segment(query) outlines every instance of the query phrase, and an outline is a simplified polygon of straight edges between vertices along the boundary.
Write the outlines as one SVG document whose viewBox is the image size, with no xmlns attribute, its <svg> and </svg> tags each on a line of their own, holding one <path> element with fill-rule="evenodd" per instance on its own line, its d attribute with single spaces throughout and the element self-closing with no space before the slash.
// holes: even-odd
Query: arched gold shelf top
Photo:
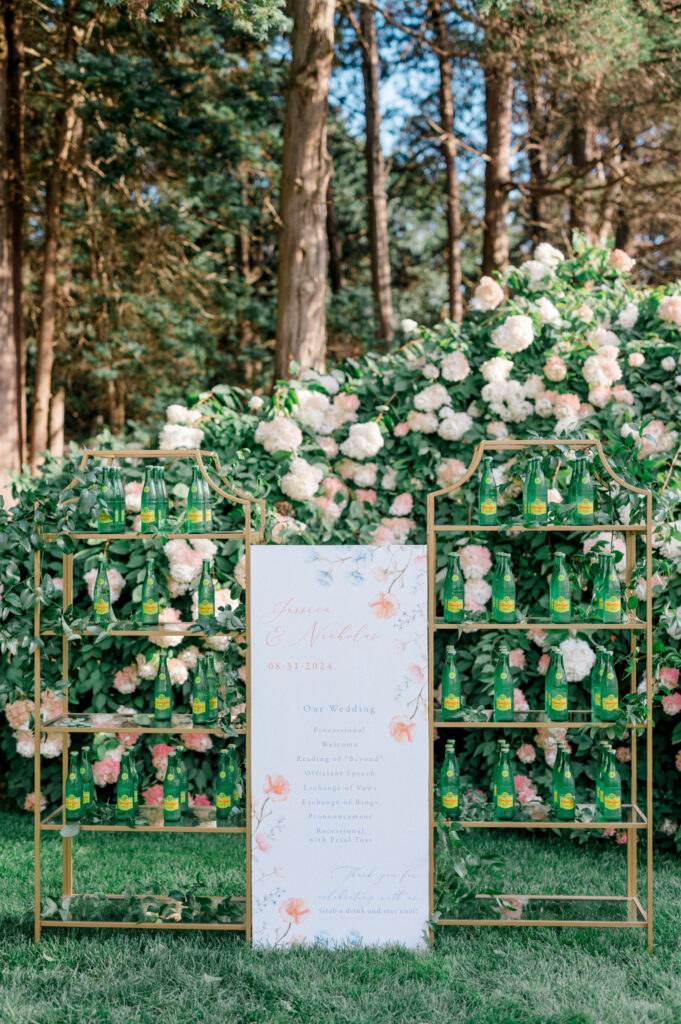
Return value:
<svg viewBox="0 0 681 1024">
<path fill-rule="evenodd" d="M 464 475 L 450 486 L 428 493 L 429 504 L 436 498 L 456 492 L 473 476 L 484 454 L 488 452 L 505 451 L 518 451 L 532 447 L 567 447 L 575 449 L 595 449 L 602 464 L 609 476 L 625 490 L 646 497 L 652 497 L 652 492 L 628 483 L 613 470 L 606 457 L 600 439 L 589 440 L 585 439 L 568 440 L 559 438 L 524 440 L 506 438 L 499 440 L 483 440 L 477 444 L 471 461 Z"/>
</svg>

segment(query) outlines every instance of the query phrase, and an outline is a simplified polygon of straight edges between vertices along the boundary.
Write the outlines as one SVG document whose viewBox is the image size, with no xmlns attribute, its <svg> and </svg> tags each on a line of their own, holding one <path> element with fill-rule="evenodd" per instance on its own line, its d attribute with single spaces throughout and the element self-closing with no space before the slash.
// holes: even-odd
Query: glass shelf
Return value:
<svg viewBox="0 0 681 1024">
<path fill-rule="evenodd" d="M 165 825 L 163 819 L 163 807 L 140 805 L 136 813 L 136 821 L 133 827 L 124 822 L 115 821 L 99 823 L 77 822 L 65 822 L 63 805 L 53 811 L 41 821 L 41 831 L 59 831 L 67 824 L 78 824 L 81 831 L 122 832 L 132 833 L 143 832 L 186 832 L 209 831 L 213 833 L 246 834 L 246 826 L 229 825 L 227 820 L 216 818 L 216 810 L 214 806 L 207 807 L 201 806 L 190 808 L 180 822 Z"/>
<path fill-rule="evenodd" d="M 481 531 L 505 533 L 514 533 L 533 532 L 537 533 L 594 531 L 601 532 L 617 532 L 645 534 L 646 530 L 645 524 L 624 525 L 620 524 L 597 524 L 585 526 L 551 524 L 544 526 L 527 527 L 517 523 L 494 525 L 472 524 L 463 524 L 433 525 L 434 533 L 459 532 L 477 532 Z"/>
<path fill-rule="evenodd" d="M 62 537 L 68 537 L 73 540 L 94 540 L 111 541 L 123 539 L 129 540 L 138 539 L 147 539 L 152 540 L 157 538 L 165 541 L 172 539 L 208 539 L 212 540 L 245 539 L 245 531 L 214 532 L 210 533 L 164 532 L 152 533 L 143 533 L 135 531 L 129 531 L 118 533 L 104 533 L 83 531 L 64 534 L 50 533 L 41 534 L 42 539 L 51 543 Z M 253 530 L 250 534 L 252 540 L 260 531 Z"/>
<path fill-rule="evenodd" d="M 433 628 L 437 630 L 452 630 L 459 629 L 465 632 L 504 629 L 508 630 L 525 631 L 531 629 L 554 630 L 638 630 L 647 628 L 645 620 L 633 619 L 627 622 L 613 623 L 593 623 L 587 622 L 553 623 L 541 621 L 529 621 L 510 623 L 500 623 L 489 621 L 479 621 L 455 623 L 445 623 L 442 618 L 435 618 Z"/>
<path fill-rule="evenodd" d="M 204 725 L 193 725 L 191 714 L 173 714 L 171 722 L 158 725 L 153 724 L 145 726 L 134 723 L 133 716 L 120 713 L 84 713 L 62 716 L 40 727 L 40 732 L 73 733 L 87 733 L 118 732 L 148 734 L 191 733 L 207 733 L 229 737 L 222 728 L 213 723 Z M 238 735 L 246 734 L 245 725 L 231 726 Z"/>
<path fill-rule="evenodd" d="M 436 923 L 438 927 L 477 925 L 506 926 L 523 925 L 562 926 L 643 927 L 647 926 L 647 916 L 637 897 L 624 896 L 538 895 L 507 894 L 496 896 L 479 894 L 460 905 L 461 917 L 441 917 Z M 500 901 L 510 902 L 511 906 L 504 907 Z M 486 916 L 468 916 L 469 911 L 473 914 Z"/>
<path fill-rule="evenodd" d="M 567 821 L 551 818 L 544 820 L 477 820 L 455 819 L 451 823 L 467 828 L 500 828 L 579 829 L 585 829 L 596 830 L 613 829 L 617 830 L 646 828 L 648 823 L 646 817 L 637 804 L 622 804 L 622 811 L 629 814 L 632 820 L 610 821 L 597 820 L 591 821 L 579 821 L 573 820 Z M 594 811 L 594 805 L 580 804 L 577 809 L 583 811 Z M 433 827 L 437 824 L 433 820 Z"/>
<path fill-rule="evenodd" d="M 566 721 L 552 721 L 548 719 L 535 719 L 530 720 L 501 722 L 491 720 L 475 721 L 458 720 L 454 721 L 443 721 L 439 720 L 434 722 L 434 728 L 470 728 L 475 729 L 494 728 L 501 729 L 505 728 L 548 729 L 606 728 L 615 726 L 617 722 L 609 722 L 595 721 L 590 719 L 581 721 L 572 720 Z M 645 723 L 626 723 L 625 728 L 630 729 L 646 729 Z M 571 714 L 578 714 L 581 712 L 571 712 Z"/>
<path fill-rule="evenodd" d="M 152 638 L 156 636 L 184 636 L 200 638 L 209 637 L 237 637 L 243 635 L 246 629 L 245 623 L 241 628 L 213 634 L 207 634 L 197 629 L 196 624 L 175 622 L 177 623 L 165 623 L 136 630 L 105 629 L 101 628 L 96 631 L 88 626 L 81 632 L 73 631 L 81 638 L 85 636 L 100 636 L 103 632 L 109 636 L 138 636 Z M 42 630 L 39 636 L 64 636 L 63 630 Z"/>
</svg>

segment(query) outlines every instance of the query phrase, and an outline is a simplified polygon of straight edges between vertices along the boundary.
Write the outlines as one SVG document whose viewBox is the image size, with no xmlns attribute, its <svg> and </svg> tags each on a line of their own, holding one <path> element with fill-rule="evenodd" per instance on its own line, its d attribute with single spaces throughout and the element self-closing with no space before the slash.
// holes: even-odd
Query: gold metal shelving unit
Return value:
<svg viewBox="0 0 681 1024">
<path fill-rule="evenodd" d="M 545 630 L 629 631 L 631 661 L 630 692 L 637 691 L 637 637 L 645 633 L 645 661 L 647 724 L 629 725 L 631 737 L 631 804 L 624 805 L 621 822 L 534 820 L 506 821 L 463 820 L 457 822 L 465 828 L 564 829 L 601 829 L 609 826 L 627 832 L 627 896 L 602 896 L 539 894 L 501 894 L 498 898 L 544 901 L 549 909 L 546 917 L 475 917 L 438 919 L 437 926 L 553 926 L 646 928 L 649 951 L 653 946 L 652 884 L 653 880 L 652 637 L 652 492 L 627 484 L 609 465 L 599 440 L 567 440 L 523 441 L 507 439 L 480 442 L 466 472 L 455 484 L 427 495 L 429 677 L 429 716 L 430 738 L 429 792 L 434 796 L 434 754 L 435 730 L 463 729 L 490 730 L 552 728 L 576 729 L 607 728 L 609 724 L 590 720 L 590 711 L 570 712 L 563 723 L 541 719 L 539 710 L 529 711 L 525 720 L 499 723 L 491 721 L 439 721 L 435 714 L 435 636 L 438 631 L 460 630 L 464 633 L 503 630 L 525 631 L 533 627 Z M 629 586 L 636 561 L 636 540 L 640 537 L 646 545 L 646 611 L 644 619 L 632 617 L 621 623 L 576 622 L 564 624 L 534 621 L 499 623 L 481 621 L 447 624 L 437 617 L 436 548 L 438 540 L 485 532 L 510 537 L 524 533 L 586 534 L 590 532 L 620 533 L 625 537 L 625 587 Z M 435 522 L 435 499 L 453 496 L 474 475 L 484 454 L 499 452 L 518 452 L 528 448 L 551 448 L 594 449 L 605 471 L 620 487 L 645 499 L 645 522 L 629 525 L 600 523 L 592 526 L 553 525 L 534 527 L 515 525 L 482 526 L 474 523 L 440 525 Z M 646 902 L 643 908 L 637 890 L 637 836 L 645 832 L 647 854 Z M 645 787 L 645 811 L 637 804 L 638 733 L 645 733 L 646 782 Z M 621 915 L 616 920 L 597 917 L 588 920 L 570 915 L 570 905 L 595 907 L 602 902 Z M 430 912 L 433 917 L 437 876 L 433 826 L 430 830 Z M 478 894 L 479 906 L 488 909 L 494 902 L 485 894 Z M 568 913 L 552 914 L 552 908 L 557 905 Z"/>
<path fill-rule="evenodd" d="M 41 646 L 37 645 L 34 657 L 35 810 L 34 815 L 35 862 L 34 867 L 34 940 L 39 942 L 43 927 L 142 928 L 241 931 L 250 942 L 252 917 L 251 896 L 250 827 L 250 546 L 264 540 L 265 502 L 239 492 L 229 493 L 212 479 L 205 466 L 208 462 L 219 475 L 221 468 L 217 453 L 198 450 L 166 450 L 122 449 L 117 450 L 88 450 L 83 453 L 79 469 L 84 469 L 90 459 L 104 460 L 110 465 L 116 460 L 163 460 L 166 465 L 181 460 L 192 460 L 212 491 L 227 502 L 240 507 L 244 518 L 244 530 L 206 533 L 162 533 L 163 538 L 206 539 L 216 541 L 236 539 L 243 542 L 245 554 L 245 585 L 244 590 L 245 628 L 225 634 L 246 640 L 246 725 L 234 731 L 246 737 L 244 809 L 246 822 L 242 827 L 226 826 L 217 821 L 214 807 L 192 807 L 183 821 L 175 825 L 164 825 L 162 808 L 139 805 L 137 817 L 143 820 L 132 829 L 125 823 L 79 824 L 83 832 L 176 832 L 198 834 L 241 834 L 245 835 L 246 885 L 245 897 L 235 899 L 245 904 L 244 923 L 177 921 L 150 922 L 53 920 L 41 917 L 41 833 L 59 831 L 65 826 L 64 796 L 68 767 L 68 735 L 124 732 L 141 734 L 208 733 L 224 735 L 222 729 L 209 726 L 193 727 L 191 715 L 174 714 L 170 724 L 144 726 L 135 725 L 125 714 L 69 714 L 68 685 L 65 692 L 61 717 L 41 725 Z M 41 734 L 60 734 L 65 737 L 62 756 L 62 805 L 43 817 L 41 810 Z M 190 623 L 171 623 L 137 630 L 109 629 L 109 636 L 152 637 L 159 635 L 184 635 L 199 639 L 206 635 Z M 72 541 L 150 540 L 155 535 L 132 532 L 104 533 L 85 531 L 68 534 Z M 73 887 L 73 838 L 62 836 L 62 896 L 74 896 Z M 63 610 L 73 604 L 73 554 L 62 555 Z M 34 634 L 36 638 L 60 635 L 56 630 L 41 630 L 41 610 L 37 601 L 34 613 Z M 69 683 L 69 639 L 62 633 L 62 679 Z M 41 552 L 34 553 L 34 581 L 37 589 L 41 580 Z M 58 542 L 58 534 L 42 533 L 45 543 Z M 252 518 L 253 505 L 258 509 L 258 526 L 254 529 Z M 146 894 L 139 899 L 167 899 Z"/>
</svg>

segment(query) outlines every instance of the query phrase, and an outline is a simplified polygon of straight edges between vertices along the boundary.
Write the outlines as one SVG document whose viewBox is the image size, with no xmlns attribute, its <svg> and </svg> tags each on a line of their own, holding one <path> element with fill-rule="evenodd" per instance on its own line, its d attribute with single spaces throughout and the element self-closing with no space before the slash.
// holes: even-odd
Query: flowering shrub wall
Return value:
<svg viewBox="0 0 681 1024">
<path fill-rule="evenodd" d="M 675 837 L 681 814 L 681 697 L 677 643 L 681 636 L 680 529 L 681 472 L 678 467 L 681 315 L 681 288 L 647 289 L 630 285 L 631 260 L 623 252 L 582 248 L 570 260 L 548 245 L 540 245 L 531 259 L 507 272 L 503 281 L 481 280 L 461 327 L 447 322 L 431 330 L 405 321 L 409 343 L 388 357 L 368 357 L 278 388 L 271 398 L 246 394 L 223 384 L 191 408 L 170 406 L 159 444 L 175 448 L 201 446 L 219 451 L 229 482 L 268 501 L 267 540 L 276 543 L 425 543 L 425 494 L 456 482 L 463 475 L 477 442 L 484 438 L 599 437 L 615 470 L 631 483 L 655 493 L 654 605 L 657 625 L 654 656 L 656 795 L 656 824 L 661 836 Z M 79 666 L 78 694 L 83 708 L 109 709 L 126 700 L 150 708 L 149 651 L 122 649 L 109 638 Z M 502 535 L 518 580 L 518 604 L 531 617 L 548 616 L 548 581 L 557 535 Z M 559 730 L 510 732 L 519 799 L 535 817 L 544 813 Z M 22 802 L 30 789 L 24 689 L 30 666 L 21 647 L 11 656 L 2 747 L 11 764 L 11 792 Z M 513 633 L 517 714 L 541 707 L 549 638 L 539 629 Z M 162 546 L 167 572 L 167 619 L 189 616 L 202 556 L 200 544 L 172 541 Z M 483 617 L 489 608 L 494 546 L 488 535 L 470 533 L 450 541 L 460 546 L 467 610 Z M 457 652 L 469 704 L 488 707 L 498 633 L 462 636 Z M 611 547 L 623 561 L 623 534 L 560 535 L 559 548 L 568 552 L 576 590 L 587 602 L 595 553 Z M 495 738 L 464 730 L 458 746 L 462 773 L 471 789 L 488 790 Z M 572 686 L 571 704 L 583 704 L 594 654 L 587 635 L 559 637 Z M 144 569 L 129 541 L 117 541 L 109 547 L 122 602 L 131 601 Z M 525 457 L 499 453 L 494 462 L 507 517 L 517 515 Z M 599 522 L 638 522 L 642 507 L 629 493 L 614 486 L 603 489 Z M 579 797 L 592 798 L 594 764 L 590 737 L 571 732 Z M 562 450 L 546 460 L 552 483 L 550 498 L 558 522 L 569 469 L 569 454 Z M 210 550 L 229 602 L 238 605 L 240 585 L 233 575 L 239 552 L 236 547 L 222 555 Z M 476 489 L 471 481 L 455 500 L 439 499 L 438 521 L 465 521 Z M 147 798 L 156 800 L 164 749 L 143 753 Z M 614 631 L 599 638 L 614 649 L 623 690 L 628 687 L 628 640 Z M 188 687 L 186 673 L 196 653 L 185 642 L 170 659 L 178 687 Z M 114 736 L 103 754 L 102 778 L 112 782 L 124 740 Z M 192 769 L 197 790 L 209 790 L 213 762 L 196 752 Z M 130 515 L 138 508 L 141 470 L 125 470 Z M 628 737 L 615 742 L 626 780 L 631 753 Z M 645 596 L 645 581 L 634 574 L 631 605 Z M 19 621 L 20 610 L 4 606 L 2 628 Z M 447 547 L 438 546 L 438 571 L 444 570 Z M 438 673 L 444 650 L 436 648 Z"/>
</svg>

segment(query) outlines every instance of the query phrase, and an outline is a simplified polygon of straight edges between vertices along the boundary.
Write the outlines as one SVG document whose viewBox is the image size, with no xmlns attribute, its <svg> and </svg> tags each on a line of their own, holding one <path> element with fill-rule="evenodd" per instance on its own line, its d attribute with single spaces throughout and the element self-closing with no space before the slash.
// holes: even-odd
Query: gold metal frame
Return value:
<svg viewBox="0 0 681 1024">
<path fill-rule="evenodd" d="M 207 727 L 194 728 L 189 715 L 175 715 L 170 725 L 142 727 L 126 723 L 125 716 L 109 716 L 106 724 L 97 721 L 102 715 L 78 715 L 78 719 L 90 719 L 85 725 L 70 725 L 68 703 L 68 686 L 65 692 L 61 718 L 41 725 L 41 647 L 37 646 L 34 655 L 34 769 L 35 785 L 34 838 L 34 941 L 39 943 L 43 927 L 89 927 L 242 931 L 250 943 L 252 924 L 251 884 L 250 678 L 251 655 L 250 648 L 250 546 L 264 540 L 265 500 L 251 498 L 240 491 L 228 492 L 210 478 L 204 462 L 212 462 L 217 473 L 222 471 L 217 453 L 198 449 L 176 450 L 119 449 L 85 451 L 80 462 L 81 471 L 91 458 L 106 460 L 110 466 L 115 459 L 193 460 L 210 488 L 228 502 L 243 507 L 244 531 L 204 533 L 167 533 L 166 538 L 201 538 L 214 540 L 243 539 L 245 551 L 245 630 L 228 634 L 246 640 L 246 726 L 235 731 L 246 736 L 245 773 L 245 825 L 241 827 L 223 827 L 216 821 L 214 808 L 194 808 L 184 824 L 165 826 L 158 808 L 139 807 L 140 816 L 148 820 L 133 830 L 125 824 L 80 825 L 83 831 L 121 832 L 173 832 L 245 835 L 246 872 L 245 923 L 191 922 L 65 921 L 42 919 L 41 914 L 41 832 L 59 831 L 66 824 L 63 795 L 61 807 L 42 818 L 41 809 L 41 733 L 97 733 L 123 731 L 144 734 L 200 731 L 221 735 L 223 730 Z M 199 638 L 205 635 L 188 624 L 169 624 L 144 630 L 110 630 L 111 635 L 152 637 L 157 634 L 181 634 Z M 73 895 L 73 871 L 72 838 L 62 837 L 62 896 Z M 94 531 L 70 533 L 71 540 L 92 540 L 147 539 L 153 535 L 130 532 L 106 534 Z M 63 554 L 63 609 L 73 604 L 73 554 Z M 62 635 L 62 679 L 69 681 L 69 640 Z M 34 637 L 57 635 L 54 630 L 41 631 L 40 605 L 37 601 L 34 611 Z M 68 742 L 64 742 L 62 757 L 62 785 L 64 794 L 68 769 Z M 34 582 L 37 590 L 41 579 L 41 554 L 37 550 L 34 554 Z M 253 528 L 251 514 L 252 505 L 258 508 L 258 529 Z M 56 542 L 58 534 L 42 533 L 45 542 Z M 120 718 L 119 722 L 112 724 L 111 717 Z"/>
<path fill-rule="evenodd" d="M 429 793 L 434 795 L 434 742 L 436 729 L 525 729 L 545 725 L 569 729 L 607 727 L 607 723 L 579 720 L 576 712 L 570 713 L 568 721 L 557 723 L 536 720 L 539 712 L 529 711 L 530 720 L 507 722 L 442 722 L 435 719 L 434 693 L 435 687 L 434 642 L 436 630 L 460 629 L 464 632 L 506 629 L 527 631 L 533 624 L 544 629 L 629 630 L 632 661 L 630 689 L 633 694 L 637 690 L 636 667 L 637 633 L 646 632 L 646 686 L 647 724 L 631 726 L 631 804 L 623 807 L 623 819 L 614 826 L 627 831 L 627 896 L 613 897 L 540 894 L 526 898 L 558 902 L 597 901 L 627 904 L 627 918 L 620 920 L 522 919 L 450 918 L 438 920 L 438 926 L 518 926 L 635 927 L 646 928 L 648 949 L 653 950 L 653 879 L 652 634 L 652 492 L 629 484 L 613 471 L 605 457 L 600 441 L 551 439 L 539 441 L 506 440 L 484 441 L 477 446 L 467 471 L 455 484 L 427 494 L 429 684 Z M 646 619 L 635 618 L 620 624 L 584 623 L 551 624 L 543 622 L 446 624 L 437 619 L 436 568 L 436 547 L 438 535 L 486 532 L 512 534 L 526 532 L 556 532 L 587 533 L 592 531 L 622 533 L 626 537 L 625 586 L 629 585 L 636 558 L 636 538 L 640 535 L 646 543 Z M 445 495 L 450 496 L 472 478 L 485 452 L 518 451 L 533 447 L 542 448 L 561 447 L 595 450 L 605 471 L 622 488 L 646 498 L 645 524 L 626 525 L 562 526 L 525 527 L 516 525 L 481 526 L 471 522 L 459 525 L 436 525 L 435 520 L 435 500 Z M 601 822 L 515 821 L 460 821 L 465 828 L 568 829 L 604 828 Z M 637 834 L 644 828 L 646 833 L 647 860 L 646 907 L 642 907 L 637 894 Z M 646 797 L 645 814 L 637 804 L 637 743 L 639 732 L 646 730 Z M 430 828 L 430 915 L 432 920 L 436 879 L 434 830 Z"/>
</svg>

